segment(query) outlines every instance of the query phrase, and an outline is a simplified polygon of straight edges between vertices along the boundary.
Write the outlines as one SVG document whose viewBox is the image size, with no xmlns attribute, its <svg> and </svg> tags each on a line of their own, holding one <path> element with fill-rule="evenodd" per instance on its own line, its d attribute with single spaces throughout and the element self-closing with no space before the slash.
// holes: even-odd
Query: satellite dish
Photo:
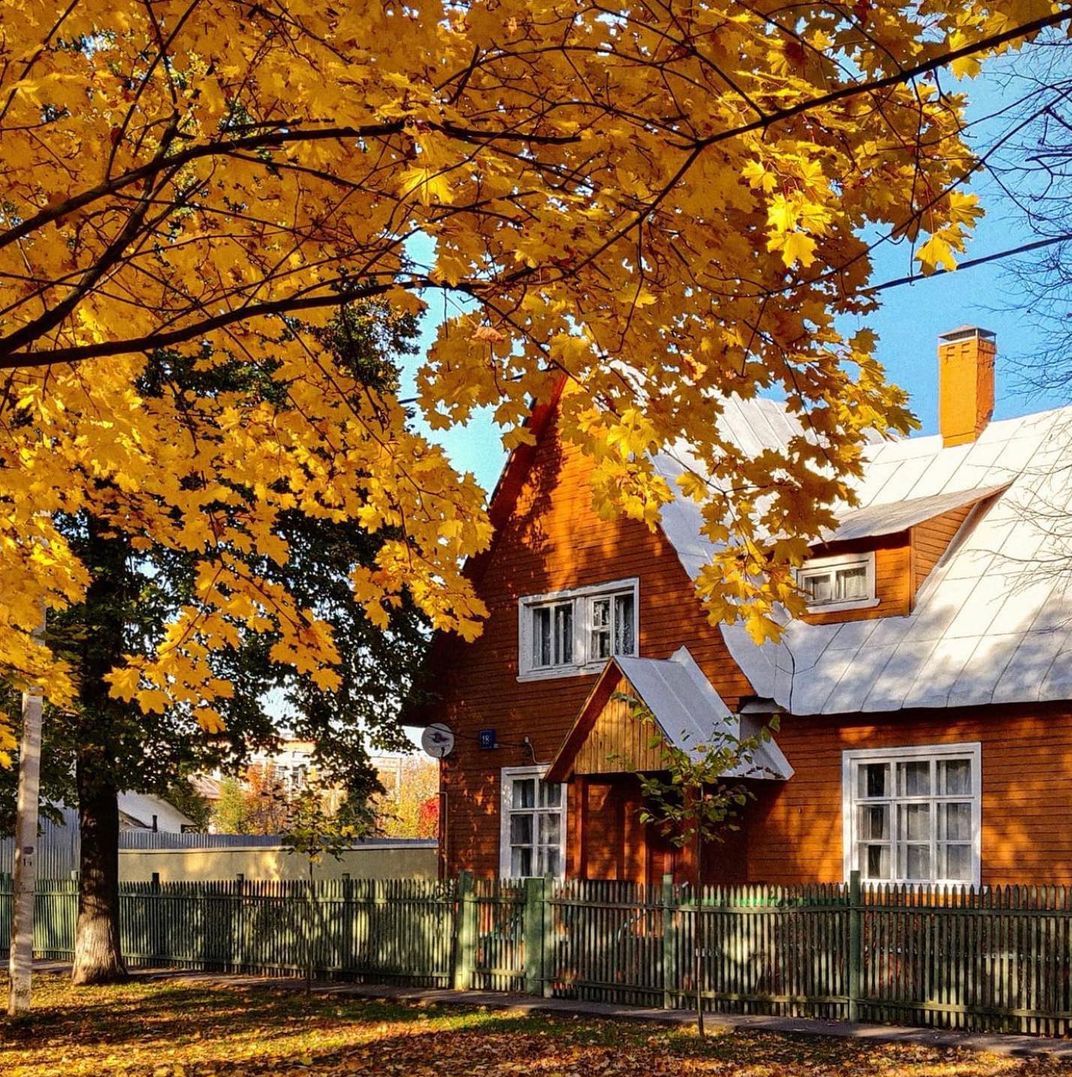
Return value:
<svg viewBox="0 0 1072 1077">
<path fill-rule="evenodd" d="M 442 759 L 451 753 L 454 747 L 455 739 L 454 734 L 448 726 L 442 723 L 434 723 L 425 728 L 421 737 L 421 744 L 424 751 L 430 756 L 437 759 Z"/>
</svg>

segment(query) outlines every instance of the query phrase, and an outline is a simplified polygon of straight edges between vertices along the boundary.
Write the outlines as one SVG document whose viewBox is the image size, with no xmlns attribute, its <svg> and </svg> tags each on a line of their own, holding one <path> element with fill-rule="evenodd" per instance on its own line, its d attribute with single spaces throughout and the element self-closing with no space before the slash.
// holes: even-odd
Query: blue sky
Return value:
<svg viewBox="0 0 1072 1077">
<path fill-rule="evenodd" d="M 1035 333 L 1027 318 L 1000 309 L 1016 300 L 999 262 L 884 291 L 882 309 L 868 318 L 848 321 L 843 327 L 847 331 L 866 325 L 879 335 L 878 356 L 893 381 L 908 390 L 923 433 L 936 432 L 937 400 L 937 335 L 967 323 L 995 331 L 998 345 L 996 418 L 1011 417 L 1068 401 L 1024 396 L 1017 388 L 1011 372 L 1011 358 L 1030 356 L 1036 344 Z M 472 471 L 487 490 L 493 486 L 505 459 L 497 430 L 484 415 L 466 426 L 436 434 L 459 469 Z M 1032 238 L 1017 219 L 1013 208 L 994 185 L 983 180 L 976 188 L 988 210 L 962 260 L 1008 249 Z M 1000 66 L 963 85 L 970 98 L 969 118 L 980 121 L 1013 102 L 1017 93 L 1002 80 Z M 875 255 L 874 282 L 906 275 L 913 270 L 910 247 L 887 245 Z M 981 151 L 1000 124 L 998 120 L 973 127 L 977 152 Z M 443 312 L 440 299 L 438 308 L 426 315 L 422 347 L 430 343 Z"/>
</svg>

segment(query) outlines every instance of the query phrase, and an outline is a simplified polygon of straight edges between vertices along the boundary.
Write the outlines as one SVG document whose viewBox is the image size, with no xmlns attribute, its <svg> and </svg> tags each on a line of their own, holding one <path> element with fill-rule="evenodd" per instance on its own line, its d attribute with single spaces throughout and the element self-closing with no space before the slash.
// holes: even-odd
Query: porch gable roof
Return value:
<svg viewBox="0 0 1072 1077">
<path fill-rule="evenodd" d="M 650 713 L 658 731 L 666 742 L 698 759 L 702 754 L 703 746 L 722 736 L 744 739 L 755 731 L 747 728 L 742 735 L 742 719 L 731 712 L 699 667 L 686 647 L 682 646 L 668 659 L 651 659 L 617 656 L 609 660 L 545 776 L 547 781 L 564 781 L 573 773 L 578 757 L 619 686 L 624 681 Z M 773 740 L 767 740 L 745 761 L 728 773 L 726 777 L 745 777 L 787 779 L 794 771 Z M 608 773 L 631 770 L 623 761 L 613 765 L 608 761 Z"/>
</svg>

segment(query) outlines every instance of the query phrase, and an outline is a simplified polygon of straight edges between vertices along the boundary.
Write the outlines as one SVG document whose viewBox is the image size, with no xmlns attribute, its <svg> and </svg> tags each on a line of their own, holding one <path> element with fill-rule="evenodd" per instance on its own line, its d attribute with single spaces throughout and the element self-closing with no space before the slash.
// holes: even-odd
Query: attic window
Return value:
<svg viewBox="0 0 1072 1077">
<path fill-rule="evenodd" d="M 807 560 L 797 573 L 797 585 L 806 596 L 809 611 L 826 612 L 864 608 L 876 605 L 874 551 L 861 554 L 851 554 Z"/>
<path fill-rule="evenodd" d="M 573 664 L 573 601 L 534 606 L 531 611 L 532 621 L 532 669 L 542 669 Z"/>
<path fill-rule="evenodd" d="M 576 590 L 524 597 L 519 602 L 519 679 L 524 680 L 598 672 L 609 658 L 615 655 L 632 655 L 636 654 L 638 585 L 636 580 L 625 580 Z"/>
</svg>

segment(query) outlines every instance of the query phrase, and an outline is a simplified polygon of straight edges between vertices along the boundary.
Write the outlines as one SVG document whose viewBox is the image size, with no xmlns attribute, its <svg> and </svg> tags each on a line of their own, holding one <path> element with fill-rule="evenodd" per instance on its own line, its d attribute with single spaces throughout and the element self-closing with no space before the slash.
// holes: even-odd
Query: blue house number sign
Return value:
<svg viewBox="0 0 1072 1077">
<path fill-rule="evenodd" d="M 479 731 L 479 747 L 482 749 L 494 749 L 496 746 L 496 733 L 494 729 L 483 729 Z"/>
</svg>

